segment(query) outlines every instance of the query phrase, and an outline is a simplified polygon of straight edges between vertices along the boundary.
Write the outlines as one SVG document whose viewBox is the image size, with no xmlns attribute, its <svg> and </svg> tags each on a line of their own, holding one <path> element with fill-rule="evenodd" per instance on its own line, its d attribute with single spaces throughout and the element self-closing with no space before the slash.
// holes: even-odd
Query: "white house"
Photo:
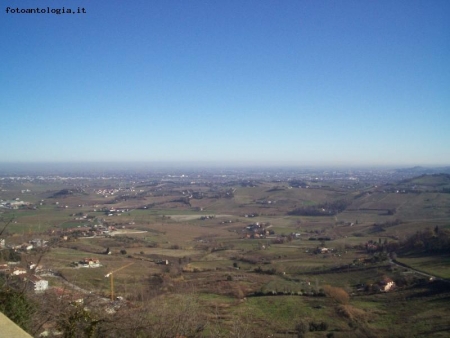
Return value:
<svg viewBox="0 0 450 338">
<path fill-rule="evenodd" d="M 101 266 L 100 262 L 98 259 L 92 258 L 85 258 L 85 259 L 79 262 L 79 264 L 81 267 L 96 268 Z"/>
<path fill-rule="evenodd" d="M 30 275 L 26 277 L 26 280 L 30 282 L 33 286 L 35 292 L 39 292 L 44 291 L 48 289 L 48 281 L 41 278 L 35 275 Z"/>
<path fill-rule="evenodd" d="M 26 274 L 26 270 L 22 268 L 14 268 L 12 272 L 11 273 L 12 275 L 16 275 L 16 276 L 24 274 Z"/>
<path fill-rule="evenodd" d="M 387 277 L 386 276 L 383 280 L 378 283 L 381 291 L 386 292 L 387 292 L 394 288 L 395 286 L 395 282 L 391 279 Z"/>
</svg>

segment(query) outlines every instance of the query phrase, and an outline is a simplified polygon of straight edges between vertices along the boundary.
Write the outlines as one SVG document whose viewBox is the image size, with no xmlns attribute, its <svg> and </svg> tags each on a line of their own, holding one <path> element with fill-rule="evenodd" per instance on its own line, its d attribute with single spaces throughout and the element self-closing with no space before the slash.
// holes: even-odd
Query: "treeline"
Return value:
<svg viewBox="0 0 450 338">
<path fill-rule="evenodd" d="M 304 181 L 298 180 L 291 180 L 289 183 L 291 187 L 302 188 L 306 188 L 307 186 L 307 185 Z"/>
<path fill-rule="evenodd" d="M 430 253 L 450 253 L 450 231 L 445 229 L 441 229 L 436 226 L 433 231 L 429 228 L 421 231 L 418 231 L 414 234 L 409 237 L 404 241 L 400 245 L 400 250 L 404 252 Z"/>
<path fill-rule="evenodd" d="M 440 229 L 437 225 L 433 230 L 429 228 L 418 231 L 404 240 L 397 242 L 389 242 L 386 238 L 383 242 L 380 238 L 377 243 L 377 241 L 370 240 L 363 245 L 359 245 L 358 247 L 365 250 L 370 253 L 381 253 L 379 252 L 390 253 L 415 254 L 417 253 L 424 254 L 450 254 L 450 231 L 445 229 Z"/>
<path fill-rule="evenodd" d="M 288 215 L 303 216 L 332 216 L 337 214 L 343 211 L 347 208 L 350 203 L 345 200 L 336 200 L 338 201 L 326 202 L 321 204 L 310 206 L 306 206 L 298 207 L 288 213 Z"/>
</svg>

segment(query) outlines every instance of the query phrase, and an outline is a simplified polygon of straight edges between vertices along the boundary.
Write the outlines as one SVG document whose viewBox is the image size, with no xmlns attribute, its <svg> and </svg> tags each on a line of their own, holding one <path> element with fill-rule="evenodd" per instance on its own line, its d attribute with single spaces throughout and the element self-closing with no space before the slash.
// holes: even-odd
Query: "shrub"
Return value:
<svg viewBox="0 0 450 338">
<path fill-rule="evenodd" d="M 35 310 L 35 306 L 25 297 L 24 293 L 19 292 L 14 290 L 7 287 L 5 287 L 0 290 L 0 311 L 2 312 L 18 325 L 26 330 L 30 324 L 30 320 L 32 315 Z"/>
<path fill-rule="evenodd" d="M 309 331 L 313 332 L 314 331 L 326 331 L 328 328 L 328 324 L 324 322 L 317 323 L 315 322 L 310 322 L 309 325 Z"/>
<path fill-rule="evenodd" d="M 305 337 L 307 332 L 309 328 L 308 324 L 305 321 L 301 320 L 296 324 L 295 329 L 297 332 L 297 336 L 298 338 L 302 338 Z"/>
<path fill-rule="evenodd" d="M 324 293 L 335 301 L 340 304 L 348 304 L 349 300 L 349 296 L 347 292 L 343 289 L 338 287 L 333 287 L 329 285 L 327 285 L 323 287 Z"/>
</svg>

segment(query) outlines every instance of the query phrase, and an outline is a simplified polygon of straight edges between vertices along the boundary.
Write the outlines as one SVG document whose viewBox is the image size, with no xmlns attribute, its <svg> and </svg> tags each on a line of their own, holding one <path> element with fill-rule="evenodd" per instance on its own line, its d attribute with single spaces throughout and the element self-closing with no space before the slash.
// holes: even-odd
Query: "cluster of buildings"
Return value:
<svg viewBox="0 0 450 338">
<path fill-rule="evenodd" d="M 104 211 L 107 216 L 120 216 L 122 213 L 129 212 L 129 209 L 127 208 L 111 208 Z"/>
<path fill-rule="evenodd" d="M 116 194 L 121 190 L 119 189 L 114 189 L 110 188 L 112 189 L 99 189 L 94 192 L 98 195 L 101 195 L 105 197 L 107 197 Z"/>
<path fill-rule="evenodd" d="M 0 274 L 7 276 L 9 282 L 13 283 L 18 282 L 25 283 L 27 287 L 37 292 L 41 292 L 46 290 L 49 288 L 49 284 L 47 280 L 41 278 L 41 277 L 35 274 L 43 268 L 33 263 L 29 263 L 26 268 L 18 266 L 17 267 L 18 263 L 12 262 L 0 264 Z"/>
<path fill-rule="evenodd" d="M 36 292 L 44 291 L 48 289 L 48 281 L 41 278 L 40 276 L 36 275 L 37 272 L 42 271 L 42 266 L 29 262 L 26 267 L 21 266 L 20 262 L 11 261 L 6 263 L 0 264 L 0 274 L 6 276 L 8 280 L 12 282 L 12 283 L 19 282 L 25 283 L 28 287 Z M 35 248 L 42 248 L 47 246 L 48 241 L 39 238 L 35 238 L 29 242 L 17 245 L 7 245 L 5 239 L 0 239 L 0 249 L 8 249 L 20 256 L 20 252 L 27 252 Z"/>
<path fill-rule="evenodd" d="M 80 262 L 73 262 L 73 265 L 76 267 L 92 268 L 96 268 L 101 266 L 99 259 L 93 258 L 83 258 L 85 259 L 78 261 Z"/>
<path fill-rule="evenodd" d="M 48 242 L 49 241 L 37 238 L 21 244 L 16 245 L 12 244 L 10 245 L 6 245 L 5 239 L 0 239 L 0 249 L 7 248 L 7 249 L 11 249 L 15 251 L 19 251 L 26 252 L 36 248 L 43 248 L 47 246 Z"/>
<path fill-rule="evenodd" d="M 106 236 L 117 229 L 113 226 L 109 226 L 93 224 L 93 225 L 86 226 L 86 225 L 74 228 L 70 228 L 57 230 L 51 230 L 51 235 L 59 234 L 64 241 L 69 240 L 69 237 L 87 237 Z"/>
<path fill-rule="evenodd" d="M 30 205 L 30 203 L 29 202 L 25 202 L 21 200 L 18 198 L 17 198 L 13 200 L 0 200 L 0 208 L 11 209 L 18 209 L 22 207 L 26 207 Z"/>
<path fill-rule="evenodd" d="M 271 225 L 268 223 L 262 223 L 256 222 L 249 225 L 243 230 L 244 234 L 244 238 L 257 239 L 263 238 L 267 238 L 267 236 L 274 235 L 274 231 L 267 228 Z"/>
</svg>

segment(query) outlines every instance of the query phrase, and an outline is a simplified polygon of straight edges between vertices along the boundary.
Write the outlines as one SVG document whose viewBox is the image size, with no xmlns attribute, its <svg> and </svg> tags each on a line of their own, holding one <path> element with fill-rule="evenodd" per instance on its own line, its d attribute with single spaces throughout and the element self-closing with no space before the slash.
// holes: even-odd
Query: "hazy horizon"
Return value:
<svg viewBox="0 0 450 338">
<path fill-rule="evenodd" d="M 271 170 L 275 169 L 284 170 L 352 170 L 392 170 L 415 169 L 449 169 L 450 165 L 378 165 L 320 164 L 283 163 L 277 162 L 212 162 L 200 161 L 196 162 L 190 161 L 144 162 L 140 161 L 130 162 L 117 162 L 113 161 L 95 162 L 74 162 L 0 162 L 0 170 L 24 170 L 28 171 L 57 170 L 108 170 L 112 171 L 117 170 L 145 170 L 149 169 L 162 170 L 187 170 L 192 169 L 197 170 L 234 169 L 238 170 L 265 169 Z"/>
</svg>

